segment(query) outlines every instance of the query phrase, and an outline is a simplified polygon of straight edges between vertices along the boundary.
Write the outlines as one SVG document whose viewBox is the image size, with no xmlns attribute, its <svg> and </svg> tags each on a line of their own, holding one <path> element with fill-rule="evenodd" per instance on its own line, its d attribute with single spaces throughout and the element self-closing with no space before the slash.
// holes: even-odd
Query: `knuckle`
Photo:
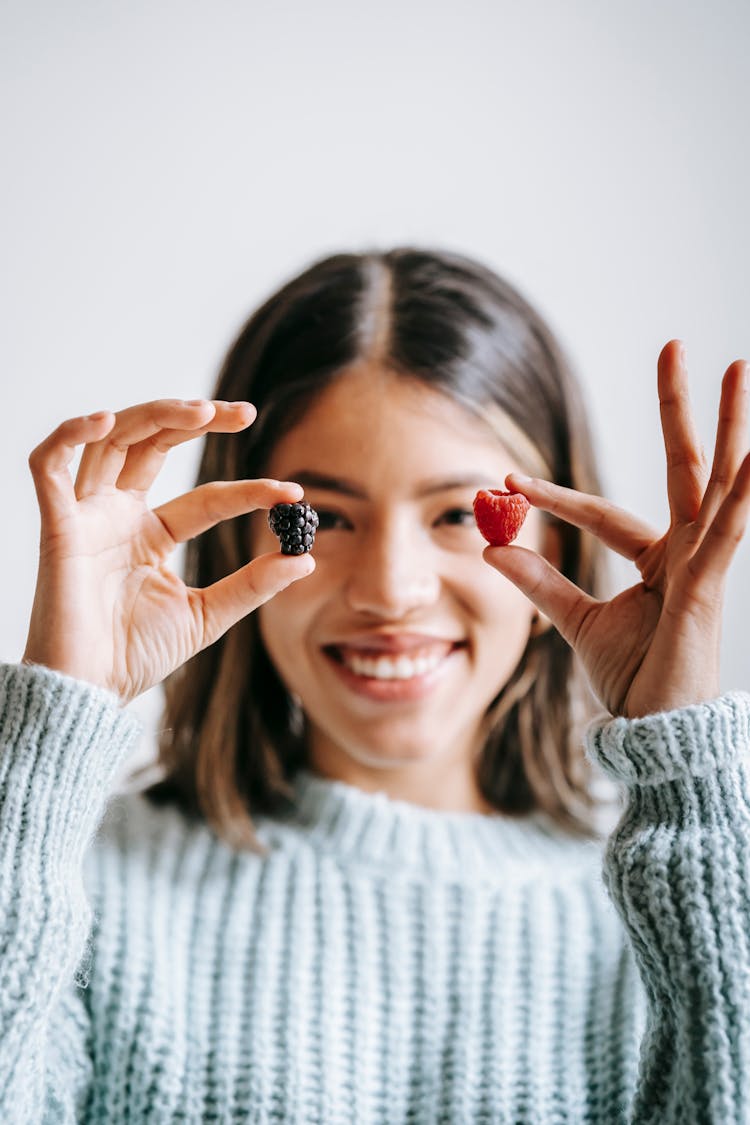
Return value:
<svg viewBox="0 0 750 1125">
<path fill-rule="evenodd" d="M 561 635 L 566 638 L 574 649 L 578 646 L 583 635 L 585 634 L 589 616 L 588 612 L 585 612 L 581 615 L 575 605 L 571 605 L 564 614 L 558 628 Z"/>
<path fill-rule="evenodd" d="M 198 648 L 202 648 L 213 642 L 217 635 L 215 616 L 210 599 L 206 596 L 206 591 L 199 588 L 193 588 L 190 592 L 190 598 L 192 605 L 194 622 Z"/>
<path fill-rule="evenodd" d="M 28 464 L 33 475 L 38 475 L 44 471 L 50 460 L 54 448 L 64 441 L 69 424 L 64 422 L 51 434 L 34 448 L 28 456 Z"/>
<path fill-rule="evenodd" d="M 44 452 L 42 446 L 36 446 L 31 452 L 28 457 L 28 462 L 29 468 L 33 476 L 35 476 L 41 471 L 44 460 Z"/>
<path fill-rule="evenodd" d="M 728 492 L 728 497 L 730 501 L 736 505 L 744 504 L 747 500 L 747 482 L 741 480 L 739 476 L 735 476 L 732 480 L 732 485 Z"/>
<path fill-rule="evenodd" d="M 683 449 L 679 449 L 668 454 L 667 461 L 669 469 L 675 469 L 684 467 L 689 469 L 702 468 L 705 466 L 705 458 L 701 451 L 686 451 Z"/>
<path fill-rule="evenodd" d="M 43 472 L 48 464 L 55 447 L 64 443 L 75 420 L 69 420 L 62 423 L 47 437 L 33 448 L 29 454 L 27 460 L 32 475 L 37 476 Z"/>
<path fill-rule="evenodd" d="M 591 509 L 590 528 L 591 532 L 598 538 L 606 526 L 608 520 L 614 513 L 614 505 L 607 501 L 605 501 L 602 506 L 596 506 Z"/>
<path fill-rule="evenodd" d="M 739 544 L 743 538 L 745 529 L 744 526 L 740 527 L 733 523 L 722 528 L 721 537 L 725 544 L 730 546 L 734 550 Z"/>
<path fill-rule="evenodd" d="M 247 569 L 246 576 L 246 586 L 248 591 L 256 604 L 260 604 L 268 599 L 268 594 L 261 589 L 258 583 L 258 577 L 252 565 Z"/>
<path fill-rule="evenodd" d="M 174 442 L 165 439 L 160 432 L 147 437 L 145 440 L 146 447 L 158 455 L 163 456 L 167 454 L 172 447 Z"/>
<path fill-rule="evenodd" d="M 216 522 L 223 517 L 222 502 L 225 490 L 224 486 L 224 482 L 209 482 L 201 487 L 201 499 L 204 515 L 209 519 Z"/>
</svg>

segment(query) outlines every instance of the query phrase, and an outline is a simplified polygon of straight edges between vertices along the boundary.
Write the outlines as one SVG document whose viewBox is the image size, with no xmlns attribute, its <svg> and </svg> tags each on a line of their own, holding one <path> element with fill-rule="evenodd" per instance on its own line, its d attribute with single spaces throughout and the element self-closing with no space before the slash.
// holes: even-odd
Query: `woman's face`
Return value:
<svg viewBox="0 0 750 1125">
<path fill-rule="evenodd" d="M 381 779 L 385 770 L 430 777 L 436 785 L 469 770 L 481 745 L 480 726 L 487 707 L 513 671 L 526 645 L 534 608 L 517 589 L 482 560 L 484 542 L 473 520 L 472 501 L 479 487 L 502 487 L 507 472 L 522 469 L 481 421 L 440 393 L 372 367 L 349 372 L 325 390 L 301 421 L 278 442 L 266 473 L 275 479 L 299 481 L 321 520 L 314 545 L 315 573 L 278 594 L 258 611 L 262 640 L 286 688 L 298 696 L 306 717 L 310 765 L 323 775 L 366 784 Z M 262 512 L 253 523 L 253 554 L 279 549 Z M 541 550 L 542 525 L 539 513 L 532 508 L 516 543 Z"/>
</svg>

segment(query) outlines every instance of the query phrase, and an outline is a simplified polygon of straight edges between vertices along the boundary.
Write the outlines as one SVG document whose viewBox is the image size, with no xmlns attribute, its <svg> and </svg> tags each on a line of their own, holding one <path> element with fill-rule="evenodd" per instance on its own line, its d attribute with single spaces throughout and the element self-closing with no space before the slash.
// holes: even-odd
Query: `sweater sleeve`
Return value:
<svg viewBox="0 0 750 1125">
<path fill-rule="evenodd" d="M 42 1121 L 80 1122 L 91 1079 L 90 1031 L 79 972 L 93 921 L 83 882 L 83 856 L 102 818 L 117 772 L 141 730 L 137 719 L 120 708 L 113 694 L 40 667 L 0 665 L 0 1120 L 6 1125 L 37 1125 Z"/>
<path fill-rule="evenodd" d="M 647 996 L 649 1017 L 641 1047 L 639 1076 L 630 1119 L 639 1125 L 672 1125 L 681 1122 L 732 1125 L 749 1121 L 750 1106 L 750 695 L 737 691 L 707 703 L 633 720 L 618 718 L 588 730 L 587 754 L 627 790 L 624 811 L 605 848 L 603 880 L 628 934 Z"/>
</svg>

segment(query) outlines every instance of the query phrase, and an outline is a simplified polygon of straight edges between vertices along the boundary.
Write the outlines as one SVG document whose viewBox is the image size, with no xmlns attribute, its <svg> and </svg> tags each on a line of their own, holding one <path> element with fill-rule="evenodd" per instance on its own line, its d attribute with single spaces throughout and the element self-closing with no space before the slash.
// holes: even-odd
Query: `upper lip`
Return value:
<svg viewBox="0 0 750 1125">
<path fill-rule="evenodd" d="M 461 642 L 452 638 L 432 634 L 412 633 L 362 633 L 331 643 L 328 647 L 344 648 L 395 654 L 404 653 L 433 645 L 454 645 Z"/>
</svg>

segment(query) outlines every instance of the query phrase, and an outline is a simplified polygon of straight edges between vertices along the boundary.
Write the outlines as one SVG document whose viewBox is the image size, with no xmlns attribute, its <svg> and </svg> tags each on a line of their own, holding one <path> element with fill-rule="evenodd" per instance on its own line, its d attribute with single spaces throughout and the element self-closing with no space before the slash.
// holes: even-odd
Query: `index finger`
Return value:
<svg viewBox="0 0 750 1125">
<path fill-rule="evenodd" d="M 283 482 L 267 478 L 233 481 L 212 481 L 199 486 L 157 507 L 153 511 L 175 543 L 182 543 L 200 534 L 222 521 L 246 514 L 259 508 L 270 508 L 279 503 L 294 503 L 300 500 L 304 493 L 302 486 L 294 482 Z"/>
<path fill-rule="evenodd" d="M 648 524 L 602 497 L 584 493 L 537 478 L 527 478 L 511 472 L 506 478 L 506 485 L 525 496 L 532 505 L 592 534 L 606 546 L 631 561 L 635 561 L 647 547 L 660 537 L 658 533 Z"/>
<path fill-rule="evenodd" d="M 191 429 L 180 429 L 162 428 L 128 448 L 123 466 L 118 475 L 116 485 L 118 489 L 146 493 L 154 482 L 169 452 L 177 446 L 200 437 L 209 432 L 229 434 L 246 429 L 256 416 L 255 407 L 246 402 L 225 402 L 213 400 L 215 414 L 204 425 Z"/>
<path fill-rule="evenodd" d="M 486 562 L 512 582 L 552 623 L 571 647 L 576 648 L 582 626 L 589 616 L 601 603 L 578 587 L 563 575 L 548 561 L 534 552 L 517 546 L 484 547 L 483 557 Z"/>
<path fill-rule="evenodd" d="M 79 499 L 103 487 L 114 487 L 131 447 L 163 429 L 196 430 L 205 425 L 215 414 L 215 405 L 207 399 L 186 400 L 162 399 L 136 405 L 116 413 L 114 426 L 101 441 L 87 445 L 81 459 L 75 485 L 76 495 Z"/>
</svg>

